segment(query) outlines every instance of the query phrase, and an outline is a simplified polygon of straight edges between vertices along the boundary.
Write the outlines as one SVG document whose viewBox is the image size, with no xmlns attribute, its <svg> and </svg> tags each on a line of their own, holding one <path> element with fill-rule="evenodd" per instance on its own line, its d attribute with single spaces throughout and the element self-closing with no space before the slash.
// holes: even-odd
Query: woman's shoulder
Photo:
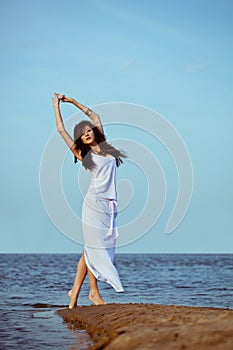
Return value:
<svg viewBox="0 0 233 350">
<path fill-rule="evenodd" d="M 70 147 L 70 148 L 73 153 L 75 157 L 81 161 L 82 161 L 81 150 L 82 149 L 78 149 L 75 143 Z"/>
</svg>

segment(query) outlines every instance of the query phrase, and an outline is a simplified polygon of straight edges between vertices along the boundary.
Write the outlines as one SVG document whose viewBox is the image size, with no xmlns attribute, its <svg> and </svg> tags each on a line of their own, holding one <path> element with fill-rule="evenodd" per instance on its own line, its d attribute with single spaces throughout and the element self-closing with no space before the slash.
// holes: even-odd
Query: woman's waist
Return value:
<svg viewBox="0 0 233 350">
<path fill-rule="evenodd" d="M 92 197 L 99 198 L 97 199 L 102 199 L 117 200 L 117 194 L 116 187 L 114 186 L 104 187 L 106 186 L 98 186 L 100 187 L 94 186 L 89 186 L 88 190 L 86 195 Z"/>
<path fill-rule="evenodd" d="M 84 200 L 88 200 L 93 202 L 94 201 L 102 200 L 115 201 L 117 202 L 117 193 L 110 193 L 106 192 L 100 193 L 88 190 L 84 198 Z"/>
</svg>

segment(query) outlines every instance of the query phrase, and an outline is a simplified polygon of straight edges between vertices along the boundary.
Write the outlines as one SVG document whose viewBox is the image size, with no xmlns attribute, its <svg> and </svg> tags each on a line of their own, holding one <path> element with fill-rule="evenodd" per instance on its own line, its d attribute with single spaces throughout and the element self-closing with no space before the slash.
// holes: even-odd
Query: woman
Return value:
<svg viewBox="0 0 233 350">
<path fill-rule="evenodd" d="M 113 263 L 116 239 L 118 234 L 116 225 L 117 207 L 117 198 L 115 178 L 116 172 L 116 167 L 122 163 L 121 157 L 126 157 L 126 155 L 109 144 L 106 141 L 102 124 L 98 115 L 74 99 L 61 94 L 55 93 L 53 99 L 53 104 L 55 113 L 57 129 L 64 140 L 74 155 L 75 164 L 79 160 L 85 168 L 91 172 L 91 183 L 84 199 L 82 210 L 82 225 L 85 245 L 82 255 L 78 263 L 77 271 L 72 289 L 68 293 L 70 300 L 69 309 L 76 307 L 79 293 L 87 273 L 89 279 L 90 289 L 89 298 L 92 303 L 96 305 L 107 303 L 101 297 L 98 289 L 97 280 L 103 281 L 111 284 L 117 292 L 122 292 L 123 288 L 117 271 Z M 88 116 L 92 122 L 84 120 L 75 126 L 74 131 L 74 139 L 68 134 L 64 126 L 60 110 L 60 101 L 72 103 Z"/>
</svg>

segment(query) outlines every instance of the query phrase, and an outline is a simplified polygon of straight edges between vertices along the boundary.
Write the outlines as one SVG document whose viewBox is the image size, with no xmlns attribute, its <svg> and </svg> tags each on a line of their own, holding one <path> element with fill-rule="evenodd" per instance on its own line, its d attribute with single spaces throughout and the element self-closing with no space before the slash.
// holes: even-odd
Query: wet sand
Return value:
<svg viewBox="0 0 233 350">
<path fill-rule="evenodd" d="M 66 309 L 57 311 L 63 318 L 65 322 L 72 323 L 74 327 L 86 329 L 92 338 L 94 343 L 89 349 L 123 350 L 136 349 L 146 350 L 149 349 L 169 350 L 180 349 L 193 349 L 201 350 L 211 349 L 233 350 L 233 310 L 226 309 L 208 308 L 159 305 L 143 304 L 106 304 L 108 305 L 90 306 L 80 306 L 72 310 Z"/>
</svg>

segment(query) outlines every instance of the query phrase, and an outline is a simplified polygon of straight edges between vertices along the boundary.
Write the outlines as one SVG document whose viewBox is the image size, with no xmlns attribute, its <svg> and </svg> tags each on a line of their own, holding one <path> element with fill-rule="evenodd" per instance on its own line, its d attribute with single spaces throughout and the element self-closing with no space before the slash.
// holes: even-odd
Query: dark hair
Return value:
<svg viewBox="0 0 233 350">
<path fill-rule="evenodd" d="M 75 124 L 74 133 L 74 140 L 76 147 L 76 149 L 80 149 L 81 151 L 82 160 L 82 164 L 85 168 L 86 169 L 92 169 L 96 166 L 92 158 L 91 153 L 91 147 L 88 145 L 83 143 L 81 137 L 83 133 L 84 128 L 87 124 L 93 131 L 95 136 L 95 140 L 98 144 L 100 148 L 103 155 L 110 154 L 115 157 L 117 166 L 118 166 L 123 162 L 121 158 L 121 157 L 125 158 L 127 157 L 124 152 L 118 150 L 106 141 L 105 135 L 100 131 L 98 127 L 96 127 L 89 121 L 84 120 L 76 125 Z M 78 158 L 74 156 L 74 162 L 76 163 Z"/>
</svg>

